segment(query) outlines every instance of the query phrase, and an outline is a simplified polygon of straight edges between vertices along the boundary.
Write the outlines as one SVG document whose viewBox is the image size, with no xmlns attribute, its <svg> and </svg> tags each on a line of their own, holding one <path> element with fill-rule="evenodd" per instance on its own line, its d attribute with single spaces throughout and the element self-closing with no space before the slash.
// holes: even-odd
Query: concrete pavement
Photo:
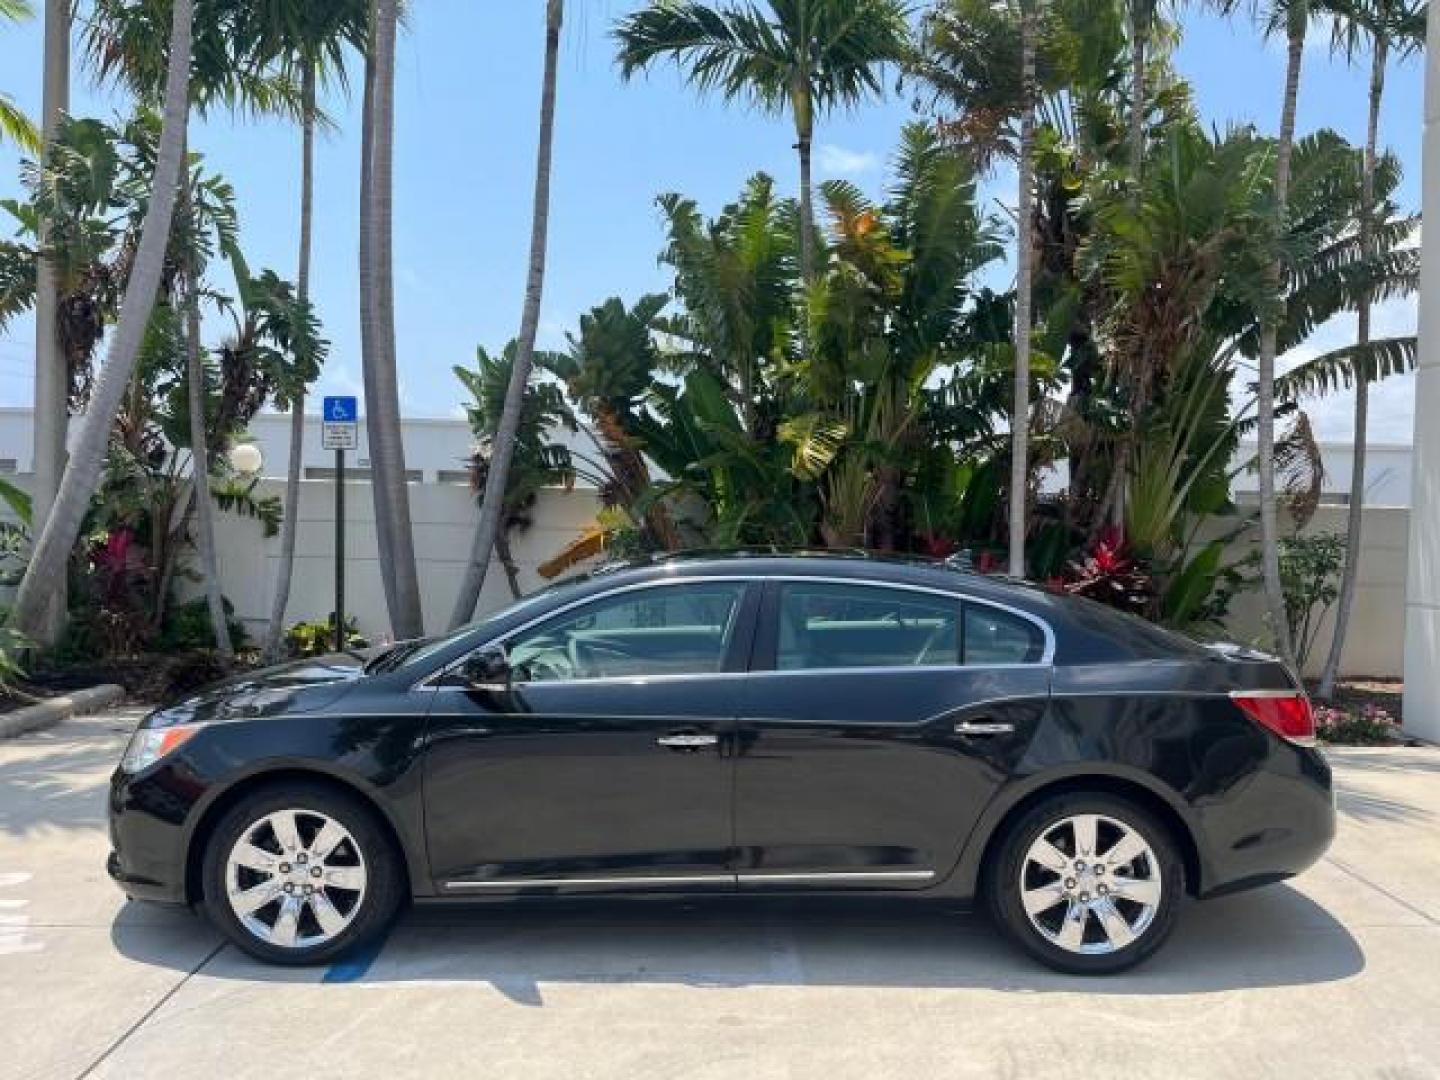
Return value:
<svg viewBox="0 0 1440 1080">
<path fill-rule="evenodd" d="M 138 713 L 130 710 L 83 719 L 0 745 L 0 1078 L 372 1076 L 627 1077 L 1065 1077 L 1440 1077 L 1440 752 L 1423 748 L 1333 751 L 1341 786 L 1341 832 L 1329 858 L 1294 883 L 1190 907 L 1168 948 L 1138 972 L 1105 980 L 1070 979 L 1040 969 L 997 939 L 982 919 L 906 908 L 648 903 L 412 911 L 376 954 L 326 969 L 293 971 L 263 967 L 238 953 L 193 916 L 126 902 L 105 877 L 104 785 Z"/>
</svg>

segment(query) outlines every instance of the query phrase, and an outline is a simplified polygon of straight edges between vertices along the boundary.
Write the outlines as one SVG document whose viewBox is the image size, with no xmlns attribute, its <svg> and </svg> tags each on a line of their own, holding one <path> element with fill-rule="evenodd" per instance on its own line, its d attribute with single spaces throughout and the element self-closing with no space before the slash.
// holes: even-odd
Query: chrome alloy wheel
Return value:
<svg viewBox="0 0 1440 1080">
<path fill-rule="evenodd" d="M 1110 816 L 1080 813 L 1055 822 L 1031 843 L 1020 868 L 1020 900 L 1032 926 L 1049 942 L 1069 952 L 1088 955 L 1109 954 L 1126 947 L 1143 935 L 1155 918 L 1161 902 L 1162 884 L 1160 863 L 1148 842 L 1134 828 Z"/>
<path fill-rule="evenodd" d="M 330 942 L 350 925 L 361 908 L 367 885 L 367 872 L 363 854 L 350 832 L 336 820 L 317 811 L 294 807 L 269 813 L 246 828 L 228 854 L 225 870 L 225 885 L 228 901 L 238 921 L 257 939 L 282 948 L 306 948 Z"/>
</svg>

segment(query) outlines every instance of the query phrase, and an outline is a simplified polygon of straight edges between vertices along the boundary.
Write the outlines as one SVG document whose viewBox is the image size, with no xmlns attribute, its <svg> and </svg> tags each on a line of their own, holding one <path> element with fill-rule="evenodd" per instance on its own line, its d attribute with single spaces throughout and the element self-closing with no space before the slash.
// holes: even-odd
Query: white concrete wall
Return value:
<svg viewBox="0 0 1440 1080">
<path fill-rule="evenodd" d="M 1402 507 L 1365 507 L 1363 545 L 1353 614 L 1347 636 L 1341 674 L 1346 675 L 1398 678 L 1402 675 L 1404 646 L 1404 609 L 1409 511 Z M 1227 629 L 1236 642 L 1262 644 L 1270 638 L 1265 628 L 1263 596 L 1256 590 L 1236 597 Z M 1305 532 L 1346 532 L 1347 507 L 1321 506 Z M 1306 674 L 1318 676 L 1328 652 L 1334 610 L 1325 620 L 1308 659 Z M 1234 542 L 1227 562 L 1260 549 L 1258 525 Z M 1202 531 L 1202 537 L 1222 534 L 1232 529 L 1217 521 Z"/>
<path fill-rule="evenodd" d="M 445 630 L 469 551 L 478 511 L 475 494 L 462 485 L 413 484 L 408 488 L 426 631 L 433 633 Z M 286 623 L 325 618 L 334 607 L 334 483 L 310 480 L 302 484 L 297 553 Z M 221 513 L 217 531 L 223 590 L 258 641 L 267 622 L 279 559 L 279 538 L 264 539 L 262 526 L 253 519 Z M 346 610 L 358 619 L 360 631 L 378 642 L 387 639 L 389 624 L 385 606 L 370 487 L 367 483 L 346 483 Z M 544 585 L 535 568 L 556 554 L 592 523 L 599 506 L 593 492 L 551 490 L 540 493 L 531 529 L 512 534 L 512 545 L 525 592 Z M 497 560 L 490 569 L 480 603 L 481 613 L 499 608 L 512 599 L 503 570 Z M 260 493 L 283 495 L 283 483 L 265 481 Z M 188 583 L 185 591 L 198 594 L 199 584 Z"/>
</svg>

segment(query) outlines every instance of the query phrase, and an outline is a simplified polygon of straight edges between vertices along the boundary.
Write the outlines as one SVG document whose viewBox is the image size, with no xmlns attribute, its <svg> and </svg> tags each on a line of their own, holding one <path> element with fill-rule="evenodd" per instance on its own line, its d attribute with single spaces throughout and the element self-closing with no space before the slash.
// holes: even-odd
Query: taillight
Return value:
<svg viewBox="0 0 1440 1080">
<path fill-rule="evenodd" d="M 1313 745 L 1315 741 L 1315 723 L 1310 701 L 1301 691 L 1236 691 L 1231 694 L 1232 700 L 1250 717 L 1283 738 L 1304 745 Z"/>
</svg>

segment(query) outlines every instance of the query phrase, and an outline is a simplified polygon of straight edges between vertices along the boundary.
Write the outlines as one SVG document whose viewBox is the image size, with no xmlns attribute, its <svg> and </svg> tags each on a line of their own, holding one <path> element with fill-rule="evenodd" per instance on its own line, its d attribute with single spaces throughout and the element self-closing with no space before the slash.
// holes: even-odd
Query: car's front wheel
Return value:
<svg viewBox="0 0 1440 1080">
<path fill-rule="evenodd" d="M 993 917 L 1009 936 L 1039 960 L 1060 971 L 1079 974 L 1113 973 L 1131 967 L 1151 955 L 1172 931 L 1184 893 L 1184 866 L 1168 829 L 1147 810 L 1128 800 L 1106 794 L 1067 793 L 1046 799 L 1026 812 L 1005 834 L 986 878 L 987 899 Z"/>
<path fill-rule="evenodd" d="M 286 964 L 324 963 L 382 932 L 402 901 L 404 876 L 398 855 L 371 810 L 356 798 L 319 784 L 279 784 L 253 792 L 228 810 L 210 836 L 203 863 L 205 908 L 212 922 L 242 950 L 267 962 Z"/>
</svg>

